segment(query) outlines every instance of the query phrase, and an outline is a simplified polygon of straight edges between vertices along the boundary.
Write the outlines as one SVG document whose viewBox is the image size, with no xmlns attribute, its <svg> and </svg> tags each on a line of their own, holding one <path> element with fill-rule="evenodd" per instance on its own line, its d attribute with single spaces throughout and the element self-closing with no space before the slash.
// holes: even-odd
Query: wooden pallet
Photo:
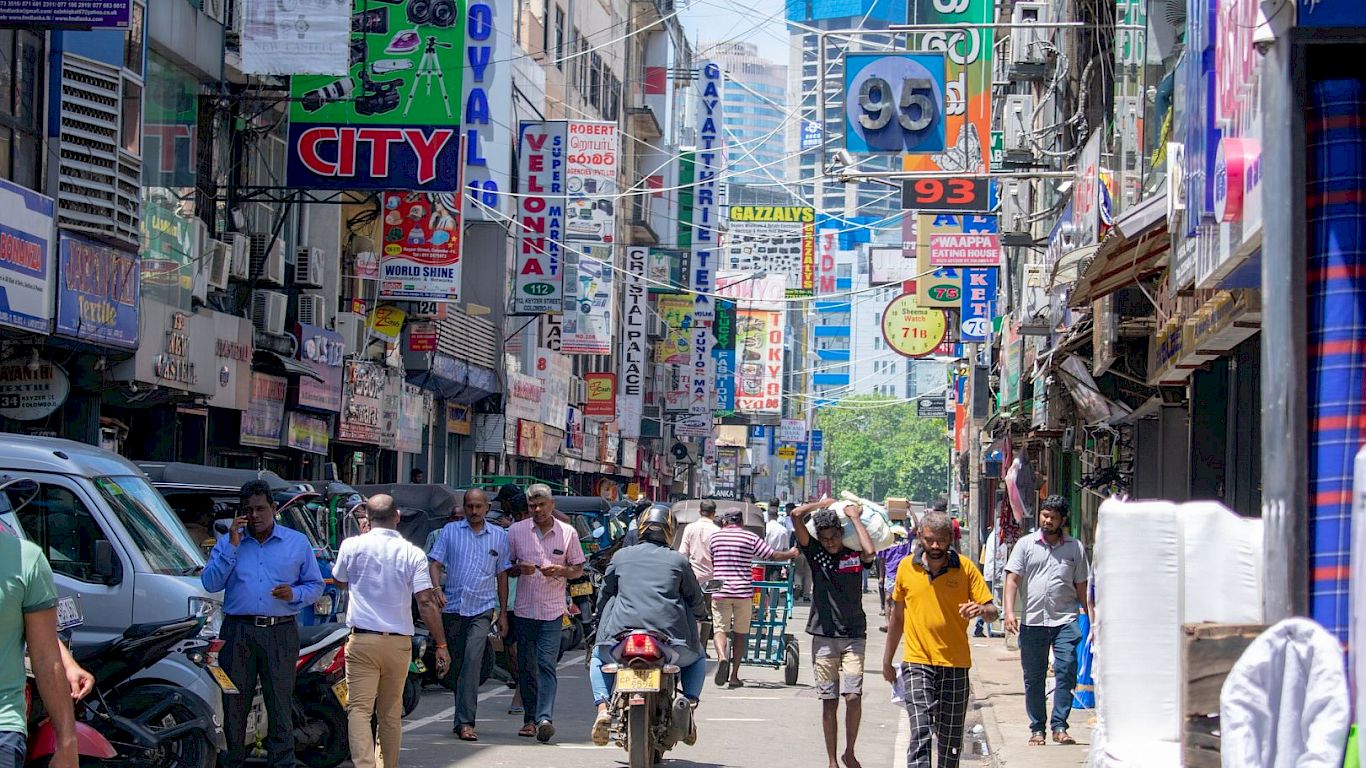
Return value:
<svg viewBox="0 0 1366 768">
<path fill-rule="evenodd" d="M 1219 706 L 1221 689 L 1230 670 L 1251 642 L 1267 628 L 1263 625 L 1200 623 L 1184 625 L 1182 657 L 1184 686 L 1183 691 L 1184 718 L 1183 741 L 1184 765 L 1188 768 L 1220 768 Z"/>
</svg>

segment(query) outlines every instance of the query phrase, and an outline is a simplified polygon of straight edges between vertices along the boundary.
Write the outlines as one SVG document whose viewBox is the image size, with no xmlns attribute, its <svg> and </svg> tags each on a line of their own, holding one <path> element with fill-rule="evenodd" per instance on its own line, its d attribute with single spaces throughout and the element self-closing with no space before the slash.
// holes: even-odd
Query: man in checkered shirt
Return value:
<svg viewBox="0 0 1366 768">
<path fill-rule="evenodd" d="M 972 562 L 953 550 L 954 532 L 951 520 L 945 513 L 936 511 L 926 514 L 918 527 L 922 550 L 902 560 L 898 567 L 888 620 L 889 639 L 883 658 L 883 676 L 894 685 L 899 678 L 894 663 L 897 648 L 904 647 L 900 680 L 912 729 L 907 754 L 907 768 L 931 768 L 932 745 L 937 746 L 937 768 L 957 768 L 960 760 L 964 722 L 969 695 L 968 674 L 972 662 L 967 633 L 968 622 L 981 616 L 993 622 L 999 612 L 981 574 Z M 902 636 L 904 643 L 891 641 Z"/>
</svg>

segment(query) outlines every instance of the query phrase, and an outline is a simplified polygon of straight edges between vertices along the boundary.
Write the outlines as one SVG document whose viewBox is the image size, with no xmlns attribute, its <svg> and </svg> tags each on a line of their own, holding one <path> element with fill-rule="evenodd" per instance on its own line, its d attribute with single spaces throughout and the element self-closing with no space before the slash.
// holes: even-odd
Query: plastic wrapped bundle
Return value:
<svg viewBox="0 0 1366 768">
<path fill-rule="evenodd" d="M 853 550 L 861 549 L 852 525 L 848 520 L 846 512 L 849 508 L 862 507 L 860 518 L 868 532 L 876 551 L 880 551 L 892 545 L 894 541 L 887 510 L 876 503 L 861 499 L 849 499 L 850 494 L 844 494 L 846 501 L 833 503 L 830 507 L 840 518 L 843 524 L 843 542 L 846 547 Z M 807 523 L 808 531 L 815 537 L 814 523 L 808 518 Z"/>
</svg>

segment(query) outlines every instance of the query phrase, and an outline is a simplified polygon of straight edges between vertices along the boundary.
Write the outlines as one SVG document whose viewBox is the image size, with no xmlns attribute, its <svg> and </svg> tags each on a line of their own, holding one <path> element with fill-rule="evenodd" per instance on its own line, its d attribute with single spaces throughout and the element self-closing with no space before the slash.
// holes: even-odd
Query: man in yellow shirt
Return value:
<svg viewBox="0 0 1366 768">
<path fill-rule="evenodd" d="M 980 617 L 993 622 L 999 612 L 977 566 L 953 550 L 954 533 L 951 519 L 942 512 L 930 512 L 920 522 L 919 538 L 924 548 L 901 561 L 897 571 L 888 619 L 888 638 L 903 636 L 904 643 L 887 642 L 882 673 L 889 683 L 895 683 L 894 653 L 905 644 L 901 674 L 905 705 L 912 726 L 906 759 L 908 768 L 931 768 L 931 746 L 937 738 L 938 768 L 958 768 L 960 757 L 964 722 L 968 701 L 968 672 L 972 662 L 967 631 L 970 620 Z"/>
</svg>

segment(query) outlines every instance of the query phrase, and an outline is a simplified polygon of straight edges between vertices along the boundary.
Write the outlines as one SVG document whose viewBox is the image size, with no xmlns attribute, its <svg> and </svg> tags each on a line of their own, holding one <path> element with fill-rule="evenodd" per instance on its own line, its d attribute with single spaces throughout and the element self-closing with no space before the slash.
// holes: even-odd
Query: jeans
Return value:
<svg viewBox="0 0 1366 768">
<path fill-rule="evenodd" d="M 251 623 L 229 618 L 223 621 L 221 636 L 225 644 L 219 655 L 220 664 L 240 693 L 224 695 L 224 731 L 227 747 L 226 760 L 221 764 L 228 768 L 242 768 L 246 755 L 246 721 L 259 681 L 268 717 L 266 744 L 269 765 L 273 768 L 292 768 L 296 767 L 292 714 L 297 661 L 300 647 L 297 624 L 292 621 L 268 627 L 258 627 Z"/>
<path fill-rule="evenodd" d="M 557 666 L 562 630 L 562 619 L 538 620 L 516 616 L 514 629 L 517 639 L 520 669 L 520 687 L 524 708 L 524 723 L 538 723 L 542 721 L 553 721 L 553 712 L 557 689 Z"/>
<path fill-rule="evenodd" d="M 493 610 L 471 617 L 447 612 L 441 616 L 452 662 L 452 669 L 447 679 L 454 683 L 454 726 L 475 726 L 477 699 L 483 659 L 493 618 Z"/>
<path fill-rule="evenodd" d="M 1049 649 L 1053 650 L 1055 687 L 1053 707 L 1049 726 L 1052 731 L 1067 730 L 1077 674 L 1077 649 L 1082 639 L 1076 620 L 1058 627 L 1021 625 L 1019 636 L 1025 690 L 1025 705 L 1032 733 L 1045 733 L 1046 674 L 1048 665 Z"/>
<path fill-rule="evenodd" d="M 687 648 L 674 648 L 681 654 L 676 663 L 680 668 L 680 681 L 684 697 L 694 701 L 698 701 L 705 684 L 706 674 L 706 659 L 700 652 Z M 615 681 L 615 674 L 605 674 L 602 669 L 604 664 L 616 663 L 611 654 L 614 645 L 609 644 L 596 646 L 590 662 L 590 679 L 595 705 L 609 702 Z"/>
<path fill-rule="evenodd" d="M 26 745 L 26 739 L 24 733 L 13 731 L 0 731 L 0 768 L 21 768 L 25 765 Z"/>
<path fill-rule="evenodd" d="M 406 635 L 383 635 L 368 633 L 352 633 L 345 646 L 346 678 L 349 692 L 347 712 L 349 746 L 354 768 L 396 768 L 399 764 L 402 736 L 402 714 L 403 692 L 412 656 L 412 638 Z M 375 730 L 370 726 L 374 718 Z"/>
</svg>

